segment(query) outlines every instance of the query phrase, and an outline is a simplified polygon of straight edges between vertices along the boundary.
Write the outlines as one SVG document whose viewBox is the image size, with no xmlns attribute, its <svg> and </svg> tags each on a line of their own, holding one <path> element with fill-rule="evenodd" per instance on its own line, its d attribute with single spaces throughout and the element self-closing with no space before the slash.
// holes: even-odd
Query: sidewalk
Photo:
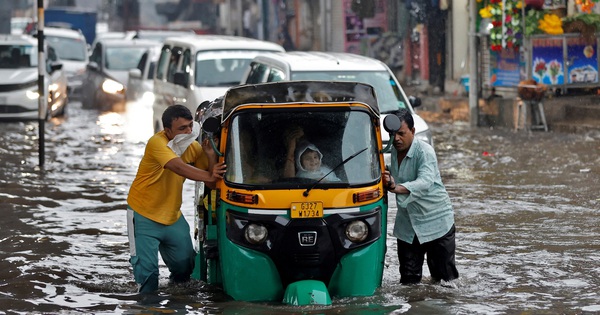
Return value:
<svg viewBox="0 0 600 315">
<path fill-rule="evenodd" d="M 436 91 L 428 87 L 429 84 L 402 86 L 407 96 L 415 96 L 421 98 L 421 105 L 415 109 L 423 119 L 428 122 L 443 122 L 447 123 L 455 121 L 469 121 L 468 101 L 468 95 L 464 87 L 458 82 L 447 80 L 445 84 L 445 92 Z"/>
<path fill-rule="evenodd" d="M 568 133 L 600 132 L 600 95 L 581 92 L 577 94 L 555 96 L 551 94 L 543 98 L 544 111 L 549 131 Z M 425 85 L 403 86 L 406 94 L 421 97 L 422 105 L 415 109 L 424 120 L 431 123 L 438 122 L 450 123 L 456 121 L 469 122 L 469 99 L 464 87 L 458 81 L 446 80 L 444 93 L 435 91 Z M 488 100 L 484 99 L 478 99 L 478 110 L 479 116 L 478 125 L 482 127 L 493 127 L 515 129 L 518 119 L 518 108 L 522 104 L 520 98 L 514 97 L 499 97 Z M 529 106 L 525 106 L 528 112 L 526 124 L 531 126 L 531 115 Z M 521 124 L 518 128 L 525 129 L 525 125 Z"/>
</svg>

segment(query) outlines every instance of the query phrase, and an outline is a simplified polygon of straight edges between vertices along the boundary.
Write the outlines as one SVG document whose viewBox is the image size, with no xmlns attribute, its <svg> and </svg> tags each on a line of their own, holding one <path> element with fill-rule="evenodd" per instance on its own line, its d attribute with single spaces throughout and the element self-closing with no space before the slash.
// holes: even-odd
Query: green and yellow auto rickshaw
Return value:
<svg viewBox="0 0 600 315">
<path fill-rule="evenodd" d="M 201 185 L 197 192 L 196 239 L 198 252 L 194 276 L 211 284 L 221 285 L 226 293 L 235 300 L 252 301 L 282 301 L 291 305 L 330 304 L 333 297 L 370 296 L 381 285 L 386 247 L 386 230 L 388 202 L 382 181 L 384 163 L 378 106 L 374 90 L 370 85 L 351 82 L 295 81 L 238 86 L 230 89 L 223 97 L 199 107 L 196 118 L 203 125 L 204 135 L 213 141 L 220 160 L 226 162 L 227 172 L 214 190 L 210 191 Z M 290 130 L 302 130 L 301 140 L 310 143 L 325 168 L 318 176 L 301 176 L 298 169 L 291 173 L 284 170 L 290 158 L 289 139 Z M 303 168 L 300 164 L 293 163 L 292 167 Z"/>
</svg>

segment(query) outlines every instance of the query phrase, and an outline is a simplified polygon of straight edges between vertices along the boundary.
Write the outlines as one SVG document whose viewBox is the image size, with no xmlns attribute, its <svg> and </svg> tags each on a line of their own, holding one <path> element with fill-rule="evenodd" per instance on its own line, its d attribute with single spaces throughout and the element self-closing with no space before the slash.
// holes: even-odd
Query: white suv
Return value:
<svg viewBox="0 0 600 315">
<path fill-rule="evenodd" d="M 218 97 L 223 96 L 230 87 L 238 85 L 246 69 L 254 57 L 262 53 L 273 52 L 283 52 L 284 48 L 275 43 L 243 37 L 216 35 L 197 35 L 193 36 L 167 38 L 164 42 L 156 69 L 154 80 L 154 111 L 153 125 L 156 132 L 163 128 L 161 118 L 162 114 L 167 107 L 176 104 L 186 105 L 194 114 L 199 105 L 204 101 L 212 101 Z"/>
<path fill-rule="evenodd" d="M 415 137 L 433 145 L 433 141 L 429 127 L 423 119 L 417 115 L 413 108 L 421 104 L 420 99 L 415 97 L 407 97 L 394 74 L 383 62 L 369 57 L 348 53 L 324 52 L 295 52 L 265 54 L 255 57 L 241 82 L 243 84 L 252 84 L 290 80 L 355 81 L 372 85 L 375 89 L 381 114 L 381 123 L 386 115 L 403 108 L 410 110 L 413 115 L 416 130 Z M 382 133 L 384 145 L 389 141 L 389 136 L 386 132 Z"/>
</svg>

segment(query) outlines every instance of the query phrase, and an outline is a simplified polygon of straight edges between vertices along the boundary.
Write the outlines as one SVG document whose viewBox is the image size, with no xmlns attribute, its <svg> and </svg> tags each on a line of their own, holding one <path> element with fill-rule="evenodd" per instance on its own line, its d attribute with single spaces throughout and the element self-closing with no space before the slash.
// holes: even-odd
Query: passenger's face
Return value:
<svg viewBox="0 0 600 315">
<path fill-rule="evenodd" d="M 186 119 L 180 117 L 172 121 L 172 123 L 171 128 L 165 128 L 165 133 L 168 139 L 171 140 L 177 135 L 180 134 L 189 134 L 192 132 L 193 124 L 193 120 Z"/>
<path fill-rule="evenodd" d="M 395 148 L 398 152 L 403 152 L 408 151 L 413 141 L 415 129 L 409 129 L 406 122 L 402 122 L 401 128 L 394 134 L 393 144 Z"/>
<path fill-rule="evenodd" d="M 318 153 L 315 151 L 309 150 L 307 150 L 302 154 L 301 159 L 301 166 L 308 171 L 316 171 L 320 169 L 321 161 Z"/>
</svg>

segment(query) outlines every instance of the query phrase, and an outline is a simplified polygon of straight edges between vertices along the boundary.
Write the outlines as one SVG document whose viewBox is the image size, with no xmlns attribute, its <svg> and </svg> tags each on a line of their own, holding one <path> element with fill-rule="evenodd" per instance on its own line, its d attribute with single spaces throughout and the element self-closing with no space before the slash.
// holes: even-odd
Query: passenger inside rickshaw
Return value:
<svg viewBox="0 0 600 315">
<path fill-rule="evenodd" d="M 333 170 L 330 177 L 337 180 L 324 180 L 318 184 L 330 187 L 344 187 L 366 185 L 378 180 L 381 172 L 377 157 L 378 148 L 376 134 L 370 117 L 366 112 L 356 111 L 337 110 L 324 111 L 283 111 L 255 112 L 247 111 L 233 116 L 226 151 L 226 163 L 229 167 L 224 179 L 231 184 L 267 186 L 274 188 L 290 188 L 302 186 L 307 187 L 315 183 L 318 179 L 297 177 L 298 168 L 291 172 L 284 170 L 288 159 L 286 131 L 293 126 L 301 127 L 305 136 L 321 153 L 321 163 Z M 348 158 L 345 164 L 341 163 Z"/>
<path fill-rule="evenodd" d="M 288 178 L 293 177 L 308 178 L 317 180 L 322 178 L 326 181 L 339 181 L 332 169 L 322 163 L 323 155 L 317 146 L 308 140 L 304 135 L 304 129 L 295 125 L 288 128 L 284 134 L 286 150 L 286 158 L 284 164 L 283 177 Z"/>
</svg>

